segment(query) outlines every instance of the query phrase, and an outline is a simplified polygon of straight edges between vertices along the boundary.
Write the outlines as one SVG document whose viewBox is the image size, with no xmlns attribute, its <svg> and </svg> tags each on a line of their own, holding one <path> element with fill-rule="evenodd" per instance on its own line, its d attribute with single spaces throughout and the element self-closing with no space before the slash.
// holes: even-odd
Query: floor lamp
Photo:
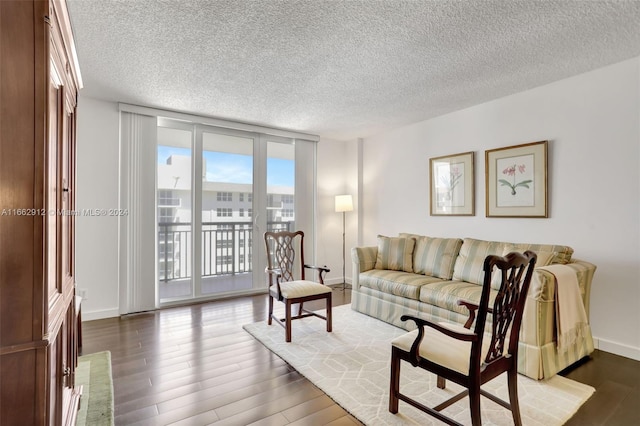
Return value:
<svg viewBox="0 0 640 426">
<path fill-rule="evenodd" d="M 341 212 L 343 216 L 343 232 L 342 234 L 343 250 L 342 289 L 344 291 L 346 287 L 345 266 L 345 213 L 348 212 L 353 211 L 353 203 L 351 195 L 336 195 L 335 198 L 335 212 Z"/>
</svg>

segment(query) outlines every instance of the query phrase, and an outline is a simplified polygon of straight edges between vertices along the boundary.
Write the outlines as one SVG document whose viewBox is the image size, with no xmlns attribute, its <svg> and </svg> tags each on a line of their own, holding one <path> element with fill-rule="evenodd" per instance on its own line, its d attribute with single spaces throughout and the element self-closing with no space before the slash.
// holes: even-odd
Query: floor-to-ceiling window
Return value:
<svg viewBox="0 0 640 426">
<path fill-rule="evenodd" d="M 160 304 L 238 292 L 245 292 L 265 287 L 262 236 L 265 230 L 295 230 L 296 210 L 295 196 L 296 184 L 296 140 L 288 138 L 164 119 L 160 119 L 158 128 L 157 200 L 157 248 L 158 296 Z M 312 165 L 297 170 L 314 170 Z"/>
<path fill-rule="evenodd" d="M 157 191 L 157 249 L 158 291 L 161 299 L 184 298 L 193 296 L 192 262 L 193 252 L 193 210 L 192 206 L 193 194 L 192 176 L 193 172 L 193 126 L 175 122 L 165 123 L 158 127 L 157 150 L 157 175 L 156 179 Z"/>
<path fill-rule="evenodd" d="M 253 294 L 266 291 L 265 269 L 266 263 L 263 232 L 275 229 L 303 230 L 305 234 L 305 261 L 314 262 L 314 221 L 316 197 L 315 162 L 317 136 L 290 131 L 120 103 L 121 120 L 120 147 L 121 164 L 120 207 L 129 213 L 119 220 L 119 244 L 120 314 L 144 311 L 171 304 L 238 294 Z"/>
</svg>

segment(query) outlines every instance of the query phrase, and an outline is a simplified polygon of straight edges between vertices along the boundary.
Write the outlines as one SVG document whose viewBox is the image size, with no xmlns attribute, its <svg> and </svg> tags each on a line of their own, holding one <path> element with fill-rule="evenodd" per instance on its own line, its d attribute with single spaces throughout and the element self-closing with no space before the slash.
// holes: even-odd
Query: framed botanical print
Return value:
<svg viewBox="0 0 640 426">
<path fill-rule="evenodd" d="M 485 151 L 486 210 L 486 217 L 519 217 L 542 218 L 548 217 L 547 187 L 547 140 Z"/>
<path fill-rule="evenodd" d="M 430 158 L 430 214 L 434 216 L 445 215 L 456 216 L 475 215 L 474 200 L 475 189 L 474 180 L 474 152 L 463 153 L 440 157 Z"/>
</svg>

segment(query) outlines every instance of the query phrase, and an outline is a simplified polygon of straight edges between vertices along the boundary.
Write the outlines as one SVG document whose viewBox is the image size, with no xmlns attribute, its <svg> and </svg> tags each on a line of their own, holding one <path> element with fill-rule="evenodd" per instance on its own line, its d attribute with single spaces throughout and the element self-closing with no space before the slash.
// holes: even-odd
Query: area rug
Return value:
<svg viewBox="0 0 640 426">
<path fill-rule="evenodd" d="M 333 309 L 333 333 L 326 333 L 325 322 L 312 317 L 293 322 L 292 343 L 285 343 L 284 329 L 276 324 L 268 326 L 265 321 L 244 326 L 245 330 L 307 378 L 351 414 L 366 425 L 439 425 L 438 421 L 401 401 L 399 414 L 394 415 L 388 412 L 389 376 L 391 341 L 406 331 L 352 310 L 347 304 Z M 560 376 L 543 381 L 536 381 L 519 374 L 518 390 L 523 425 L 563 425 L 592 394 L 595 390 L 591 387 Z M 431 406 L 441 402 L 458 393 L 462 388 L 448 381 L 446 390 L 437 389 L 434 375 L 403 362 L 401 370 L 401 391 Z M 483 425 L 513 425 L 511 412 L 483 397 L 481 401 Z M 442 412 L 463 424 L 471 424 L 466 397 Z M 482 386 L 484 389 L 508 400 L 506 374 Z"/>
<path fill-rule="evenodd" d="M 105 351 L 79 357 L 75 375 L 76 385 L 80 385 L 83 387 L 76 424 L 78 426 L 110 426 L 114 424 L 114 413 L 113 390 L 111 363 L 111 355 L 109 351 Z"/>
</svg>

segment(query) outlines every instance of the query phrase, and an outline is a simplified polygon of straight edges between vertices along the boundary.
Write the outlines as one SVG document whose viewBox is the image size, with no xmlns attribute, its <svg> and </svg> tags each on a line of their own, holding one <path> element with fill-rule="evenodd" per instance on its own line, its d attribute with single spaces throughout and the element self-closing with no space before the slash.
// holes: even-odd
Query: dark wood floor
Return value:
<svg viewBox="0 0 640 426">
<path fill-rule="evenodd" d="M 267 309 L 266 296 L 252 296 L 161 310 L 156 312 L 88 322 L 83 322 L 83 354 L 107 350 L 111 351 L 113 371 L 116 425 L 164 425 L 168 424 L 201 425 L 209 424 L 222 425 L 356 425 L 360 423 L 283 361 L 242 330 L 242 324 L 265 320 Z M 562 374 L 595 387 L 597 392 L 570 421 L 568 425 L 640 425 L 640 362 L 597 351 L 592 359 Z M 349 291 L 333 290 L 334 306 L 351 302 Z M 320 304 L 311 308 L 323 308 Z"/>
</svg>

